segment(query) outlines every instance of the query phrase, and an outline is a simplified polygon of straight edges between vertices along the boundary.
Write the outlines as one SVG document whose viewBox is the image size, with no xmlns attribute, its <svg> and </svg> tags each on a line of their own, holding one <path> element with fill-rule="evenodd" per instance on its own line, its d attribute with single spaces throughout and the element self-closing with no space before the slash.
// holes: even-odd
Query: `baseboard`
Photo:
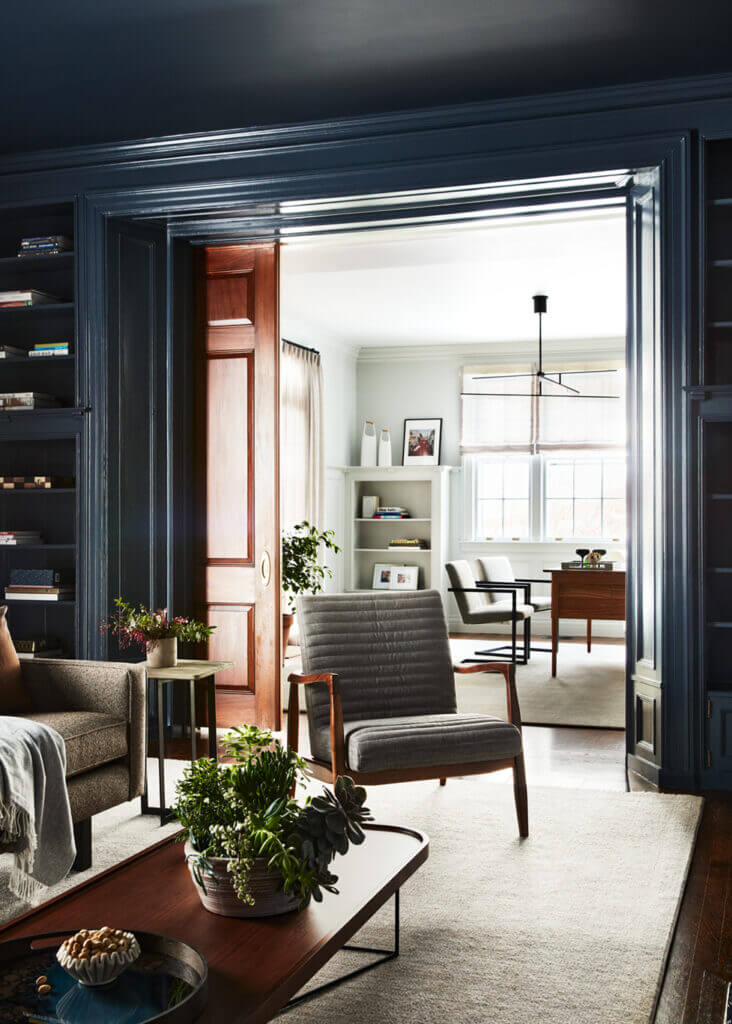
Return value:
<svg viewBox="0 0 732 1024">
<path fill-rule="evenodd" d="M 627 758 L 626 763 L 628 771 L 632 771 L 648 782 L 657 787 L 659 787 L 660 771 L 658 766 L 647 761 L 632 754 L 627 754 Z"/>
</svg>

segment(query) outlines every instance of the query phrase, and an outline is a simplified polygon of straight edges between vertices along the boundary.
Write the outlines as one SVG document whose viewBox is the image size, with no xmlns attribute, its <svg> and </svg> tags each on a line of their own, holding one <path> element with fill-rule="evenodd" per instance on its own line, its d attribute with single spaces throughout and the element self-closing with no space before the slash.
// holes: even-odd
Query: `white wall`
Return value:
<svg viewBox="0 0 732 1024">
<path fill-rule="evenodd" d="M 441 464 L 460 467 L 460 374 L 462 365 L 485 361 L 486 349 L 461 348 L 457 346 L 435 346 L 421 349 L 396 347 L 361 348 L 357 364 L 357 431 L 359 436 L 364 419 L 374 419 L 377 430 L 387 426 L 392 434 L 393 464 L 401 464 L 404 418 L 443 417 Z M 463 499 L 464 473 L 459 469 L 450 475 L 450 514 L 448 557 L 472 560 L 479 555 L 505 554 L 510 559 L 515 575 L 527 578 L 549 578 L 544 570 L 574 556 L 574 544 L 507 542 L 476 543 L 465 537 Z M 609 357 L 623 351 L 624 339 L 604 339 L 591 345 L 592 354 Z M 592 632 L 599 636 L 623 636 L 624 623 L 596 622 Z M 497 362 L 523 358 L 523 346 L 513 345 L 503 351 L 501 346 L 491 346 Z M 449 594 L 448 616 L 450 629 L 471 632 L 462 622 L 453 597 Z M 585 635 L 585 621 L 561 620 L 561 635 Z M 577 356 L 577 343 L 553 343 L 551 357 Z M 550 615 L 544 613 L 535 617 L 533 629 L 536 634 L 550 633 Z M 535 592 L 548 595 L 548 587 L 538 587 Z M 581 350 L 585 355 L 591 346 L 583 341 Z M 509 632 L 509 627 L 495 630 Z M 535 348 L 525 354 L 535 354 Z"/>
</svg>

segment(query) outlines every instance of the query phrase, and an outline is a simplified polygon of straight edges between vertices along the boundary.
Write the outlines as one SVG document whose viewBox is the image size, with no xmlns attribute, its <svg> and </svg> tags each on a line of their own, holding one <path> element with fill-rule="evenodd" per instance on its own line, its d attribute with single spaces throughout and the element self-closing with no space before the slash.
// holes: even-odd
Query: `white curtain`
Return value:
<svg viewBox="0 0 732 1024">
<path fill-rule="evenodd" d="M 543 397 L 520 397 L 527 392 L 536 392 L 537 380 L 535 376 L 520 376 L 535 370 L 536 366 L 464 367 L 462 374 L 462 425 L 461 454 L 526 452 L 531 453 L 556 450 L 606 449 L 625 450 L 626 435 L 625 372 L 620 360 L 602 360 L 555 367 L 550 364 L 544 372 L 556 374 L 559 370 L 596 372 L 568 373 L 561 381 L 585 394 L 604 397 L 563 397 L 562 389 L 545 381 L 543 385 Z M 517 374 L 513 376 L 490 377 L 494 374 Z"/>
<path fill-rule="evenodd" d="M 323 381 L 320 355 L 315 351 L 282 341 L 281 361 L 281 525 L 286 530 L 305 519 L 321 529 L 324 510 L 323 407 Z"/>
</svg>

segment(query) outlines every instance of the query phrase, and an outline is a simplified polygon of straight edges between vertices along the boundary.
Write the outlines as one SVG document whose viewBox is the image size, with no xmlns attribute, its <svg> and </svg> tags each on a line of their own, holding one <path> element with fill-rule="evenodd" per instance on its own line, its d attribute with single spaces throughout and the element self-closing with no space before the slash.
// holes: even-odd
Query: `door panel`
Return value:
<svg viewBox="0 0 732 1024">
<path fill-rule="evenodd" d="M 628 753 L 630 766 L 656 783 L 661 762 L 662 678 L 662 604 L 661 595 L 663 556 L 662 363 L 663 330 L 661 309 L 659 174 L 655 171 L 636 175 L 636 184 L 630 189 L 628 225 L 629 293 L 629 421 L 630 461 L 628 506 L 630 527 L 628 587 L 628 670 L 631 682 L 628 715 Z"/>
<path fill-rule="evenodd" d="M 236 667 L 217 676 L 218 721 L 225 726 L 249 721 L 278 730 L 281 723 L 280 692 L 281 633 L 279 582 L 279 365 L 278 300 L 278 253 L 275 245 L 205 247 L 199 269 L 201 325 L 199 380 L 206 382 L 201 390 L 197 430 L 201 487 L 201 539 L 197 590 L 207 621 L 217 627 L 209 652 L 210 659 L 234 661 Z"/>
</svg>

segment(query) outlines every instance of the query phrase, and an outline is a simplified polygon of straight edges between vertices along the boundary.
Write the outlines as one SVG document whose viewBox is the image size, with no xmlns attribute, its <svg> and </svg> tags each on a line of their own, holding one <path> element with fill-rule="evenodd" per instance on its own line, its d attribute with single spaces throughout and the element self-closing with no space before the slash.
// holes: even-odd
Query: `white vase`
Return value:
<svg viewBox="0 0 732 1024">
<path fill-rule="evenodd" d="M 174 667 L 177 665 L 177 637 L 171 637 L 148 642 L 146 648 L 147 656 L 146 663 L 148 668 L 156 669 Z"/>
<path fill-rule="evenodd" d="M 378 452 L 378 465 L 381 467 L 388 467 L 392 466 L 392 452 L 390 432 L 389 428 L 381 428 Z"/>
<path fill-rule="evenodd" d="M 377 442 L 375 426 L 373 421 L 365 420 L 363 430 L 361 444 L 361 466 L 368 467 L 373 467 L 377 465 Z"/>
</svg>

